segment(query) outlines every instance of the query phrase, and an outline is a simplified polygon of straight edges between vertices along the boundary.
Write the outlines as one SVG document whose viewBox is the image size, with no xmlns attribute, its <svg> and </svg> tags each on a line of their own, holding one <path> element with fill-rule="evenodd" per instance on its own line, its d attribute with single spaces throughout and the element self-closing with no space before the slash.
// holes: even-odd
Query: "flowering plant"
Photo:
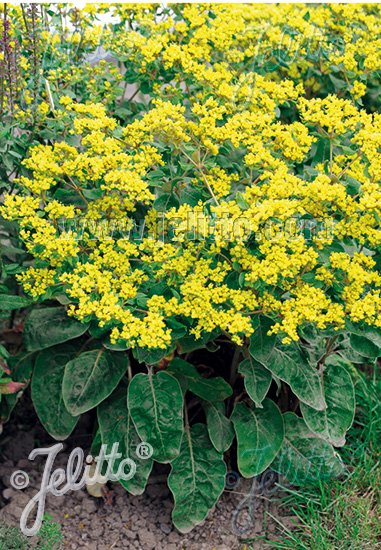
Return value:
<svg viewBox="0 0 381 550">
<path fill-rule="evenodd" d="M 16 179 L 17 192 L 6 194 L 1 212 L 5 220 L 19 223 L 19 235 L 31 264 L 15 276 L 34 304 L 25 324 L 26 350 L 37 353 L 32 378 L 32 397 L 42 423 L 57 440 L 69 436 L 81 414 L 96 407 L 101 442 L 123 441 L 128 456 L 142 439 L 154 447 L 153 460 L 172 464 L 168 482 L 175 501 L 173 520 L 184 533 L 205 518 L 224 489 L 224 453 L 237 447 L 237 466 L 244 477 L 254 477 L 270 467 L 298 484 L 339 474 L 344 469 L 335 447 L 342 446 L 354 416 L 353 364 L 373 361 L 381 354 L 380 185 L 381 118 L 371 91 L 377 78 L 376 44 L 360 49 L 380 7 L 307 6 L 266 6 L 276 22 L 253 48 L 253 35 L 262 23 L 263 7 L 178 5 L 165 11 L 156 6 L 121 10 L 119 26 L 104 33 L 103 43 L 118 58 L 131 61 L 124 78 L 138 87 L 126 116 L 116 115 L 103 102 L 77 101 L 73 94 L 62 93 L 51 116 L 60 132 L 52 139 L 31 147 L 22 165 L 27 172 Z M 294 13 L 299 41 L 286 51 L 279 39 L 282 18 L 275 10 Z M 143 491 L 153 464 L 142 460 L 136 476 L 124 486 L 135 495 Z M 319 73 L 309 45 L 312 31 L 329 22 L 321 42 Z M 343 38 L 343 53 L 332 49 L 332 34 Z M 339 93 L 341 73 L 349 81 L 344 94 Z M 288 61 L 298 48 L 305 56 Z M 283 61 L 274 69 L 274 59 Z"/>
</svg>

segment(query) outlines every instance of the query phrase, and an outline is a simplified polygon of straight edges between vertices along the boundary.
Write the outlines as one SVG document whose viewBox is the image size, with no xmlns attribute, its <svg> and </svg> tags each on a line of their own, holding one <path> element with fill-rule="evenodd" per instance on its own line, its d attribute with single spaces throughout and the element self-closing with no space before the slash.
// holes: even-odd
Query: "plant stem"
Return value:
<svg viewBox="0 0 381 550">
<path fill-rule="evenodd" d="M 186 152 L 182 150 L 182 152 L 191 163 L 197 168 L 201 175 L 208 190 L 216 205 L 219 206 L 219 203 L 205 175 L 202 170 L 202 166 L 201 166 L 194 161 Z"/>
</svg>

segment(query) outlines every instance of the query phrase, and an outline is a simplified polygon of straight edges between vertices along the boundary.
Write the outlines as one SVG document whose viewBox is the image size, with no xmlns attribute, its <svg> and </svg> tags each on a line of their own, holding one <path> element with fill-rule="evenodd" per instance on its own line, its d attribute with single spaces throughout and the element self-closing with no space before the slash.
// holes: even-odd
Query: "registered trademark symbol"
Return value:
<svg viewBox="0 0 381 550">
<path fill-rule="evenodd" d="M 145 442 L 142 442 L 137 446 L 136 451 L 136 455 L 141 459 L 148 459 L 152 457 L 153 453 L 153 448 L 149 443 Z"/>
</svg>

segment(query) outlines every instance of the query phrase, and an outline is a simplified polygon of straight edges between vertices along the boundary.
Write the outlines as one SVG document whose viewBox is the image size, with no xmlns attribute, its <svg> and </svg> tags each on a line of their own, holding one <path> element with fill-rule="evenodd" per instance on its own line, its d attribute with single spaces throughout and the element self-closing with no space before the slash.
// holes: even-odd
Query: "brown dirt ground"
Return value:
<svg viewBox="0 0 381 550">
<path fill-rule="evenodd" d="M 171 523 L 171 513 L 173 502 L 162 471 L 153 471 L 145 495 L 132 497 L 118 484 L 114 485 L 108 499 L 90 497 L 86 490 L 68 493 L 62 497 L 48 496 L 45 511 L 61 524 L 64 538 L 64 548 L 79 550 L 137 549 L 144 550 L 242 550 L 246 547 L 255 550 L 272 547 L 271 540 L 279 536 L 279 526 L 271 516 L 278 518 L 286 527 L 291 527 L 293 519 L 287 516 L 287 512 L 279 507 L 279 491 L 270 496 L 262 496 L 252 499 L 248 498 L 252 489 L 252 482 L 248 480 L 229 481 L 229 487 L 223 494 L 220 500 L 204 522 L 185 535 L 178 532 Z M 0 481 L 2 489 L 0 501 L 0 521 L 17 527 L 23 509 L 29 500 L 38 490 L 45 461 L 42 457 L 33 462 L 27 459 L 29 452 L 34 448 L 41 446 L 41 429 L 37 426 L 28 431 L 19 431 L 14 435 L 3 438 L 0 444 Z M 21 492 L 11 488 L 10 477 L 17 468 L 26 471 L 30 478 L 30 486 Z M 78 441 L 64 449 L 57 457 L 55 466 L 66 467 L 68 455 L 72 447 L 78 445 Z M 258 541 L 248 542 L 254 536 Z M 252 510 L 247 509 L 252 502 Z"/>
</svg>

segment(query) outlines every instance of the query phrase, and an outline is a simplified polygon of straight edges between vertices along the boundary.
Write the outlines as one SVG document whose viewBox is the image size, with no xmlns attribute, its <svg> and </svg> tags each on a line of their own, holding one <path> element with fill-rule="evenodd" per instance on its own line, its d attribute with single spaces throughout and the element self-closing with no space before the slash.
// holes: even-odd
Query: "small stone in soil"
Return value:
<svg viewBox="0 0 381 550">
<path fill-rule="evenodd" d="M 172 530 L 172 526 L 169 524 L 164 523 L 160 523 L 160 528 L 162 532 L 168 535 Z"/>
<path fill-rule="evenodd" d="M 3 495 L 4 499 L 9 500 L 14 497 L 17 493 L 14 489 L 10 488 L 6 488 L 2 493 L 2 497 Z"/>
<path fill-rule="evenodd" d="M 148 529 L 143 529 L 138 533 L 138 537 L 141 544 L 141 547 L 145 550 L 151 550 L 155 548 L 156 543 L 156 539 L 153 533 L 152 532 L 147 530 Z"/>
</svg>

